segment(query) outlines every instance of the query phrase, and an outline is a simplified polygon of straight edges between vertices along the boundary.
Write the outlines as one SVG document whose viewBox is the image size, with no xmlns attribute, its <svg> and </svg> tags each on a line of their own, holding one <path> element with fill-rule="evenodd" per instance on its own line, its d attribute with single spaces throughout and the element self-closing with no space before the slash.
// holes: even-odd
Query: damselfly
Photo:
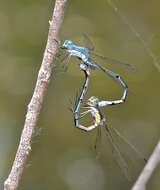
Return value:
<svg viewBox="0 0 160 190">
<path fill-rule="evenodd" d="M 142 158 L 145 163 L 147 161 L 146 160 L 143 156 L 136 148 L 136 147 L 131 144 L 127 139 L 122 136 L 118 130 L 112 127 L 108 122 L 103 114 L 102 115 L 101 107 L 115 105 L 121 103 L 122 103 L 122 99 L 118 100 L 108 101 L 100 101 L 97 97 L 93 96 L 86 101 L 84 101 L 84 98 L 87 92 L 89 77 L 88 77 L 90 73 L 88 68 L 86 65 L 82 64 L 81 63 L 80 67 L 84 72 L 85 76 L 85 80 L 79 96 L 77 96 L 74 105 L 73 109 L 72 109 L 75 127 L 87 132 L 91 131 L 97 128 L 98 131 L 96 141 L 95 147 L 97 150 L 99 140 L 101 137 L 101 131 L 103 130 L 105 135 L 106 135 L 112 147 L 113 153 L 119 166 L 129 181 L 130 179 L 130 175 L 128 171 L 128 167 L 127 163 L 120 150 L 119 146 L 116 142 L 115 135 L 118 137 L 134 151 L 138 156 Z M 80 120 L 86 115 L 90 113 L 91 115 L 92 120 L 93 124 L 89 126 L 85 126 L 80 123 Z M 87 111 L 81 112 L 81 108 L 83 108 L 87 109 Z M 125 92 L 124 95 L 126 95 Z"/>
<path fill-rule="evenodd" d="M 63 45 L 62 48 L 67 49 L 65 50 L 69 53 L 68 60 L 69 62 L 69 58 L 72 56 L 73 56 L 81 60 L 82 62 L 81 67 L 83 67 L 89 71 L 91 69 L 99 69 L 105 73 L 119 83 L 124 89 L 123 95 L 122 96 L 120 100 L 114 101 L 109 101 L 111 102 L 106 101 L 102 102 L 103 106 L 110 105 L 118 104 L 120 103 L 124 103 L 126 99 L 128 91 L 128 87 L 127 85 L 122 78 L 122 77 L 99 64 L 94 61 L 91 58 L 89 53 L 89 49 L 88 48 L 75 45 L 71 40 L 66 40 Z"/>
<path fill-rule="evenodd" d="M 83 102 L 83 108 L 87 109 L 87 111 L 85 111 L 76 115 L 74 115 L 74 122 L 76 127 L 87 132 L 94 130 L 96 127 L 98 131 L 97 135 L 95 147 L 97 151 L 98 145 L 99 141 L 100 143 L 101 133 L 103 132 L 109 141 L 112 149 L 113 156 L 114 156 L 117 163 L 125 176 L 128 180 L 131 180 L 131 176 L 129 171 L 129 167 L 127 163 L 128 163 L 126 159 L 123 155 L 119 146 L 117 139 L 118 138 L 126 144 L 129 148 L 133 150 L 134 154 L 134 158 L 135 156 L 135 154 L 146 163 L 147 159 L 143 157 L 143 155 L 138 151 L 136 147 L 132 144 L 123 136 L 121 134 L 117 129 L 113 128 L 111 124 L 109 124 L 105 117 L 100 109 L 103 104 L 97 97 L 93 96 L 92 97 L 87 100 L 88 101 Z M 91 114 L 92 122 L 93 122 L 92 125 L 88 126 L 81 125 L 79 120 L 89 113 Z M 133 155 L 130 156 L 133 158 Z"/>
<path fill-rule="evenodd" d="M 65 40 L 62 46 L 61 47 L 60 45 L 61 49 L 65 49 L 68 54 L 65 54 L 64 59 L 66 63 L 65 62 L 66 68 L 68 64 L 71 56 L 75 57 L 81 60 L 83 60 L 81 61 L 92 69 L 94 69 L 98 68 L 102 70 L 104 70 L 90 57 L 96 57 L 101 58 L 101 59 L 109 64 L 113 65 L 117 65 L 121 67 L 126 70 L 131 70 L 135 69 L 129 64 L 124 62 L 121 62 L 115 59 L 113 59 L 107 56 L 101 55 L 103 54 L 98 53 L 95 51 L 95 47 L 93 43 L 89 37 L 88 35 L 84 34 L 83 36 L 85 40 L 84 46 L 80 46 L 73 43 L 73 41 L 69 40 Z"/>
</svg>

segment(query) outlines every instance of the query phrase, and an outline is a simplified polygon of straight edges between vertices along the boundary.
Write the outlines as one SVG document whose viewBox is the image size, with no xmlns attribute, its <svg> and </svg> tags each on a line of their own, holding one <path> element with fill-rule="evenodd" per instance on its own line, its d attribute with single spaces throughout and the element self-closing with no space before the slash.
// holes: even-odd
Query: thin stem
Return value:
<svg viewBox="0 0 160 190">
<path fill-rule="evenodd" d="M 59 44 L 59 35 L 61 27 L 63 20 L 65 8 L 67 1 L 68 0 L 56 0 L 54 9 L 51 21 L 49 22 L 50 24 L 47 43 L 46 46 L 41 66 L 39 71 L 37 80 L 33 94 L 33 95 L 27 109 L 26 118 L 24 123 L 24 127 L 22 132 L 18 149 L 13 163 L 12 168 L 8 177 L 4 183 L 4 190 L 15 190 L 18 188 L 25 165 L 31 151 L 31 144 L 33 136 L 37 122 L 41 109 L 44 97 L 48 87 L 50 80 L 52 72 L 53 62 L 56 58 L 57 52 L 58 54 Z"/>
<path fill-rule="evenodd" d="M 145 190 L 146 188 L 147 183 L 149 180 L 152 174 L 160 162 L 160 141 L 159 141 L 152 154 L 150 157 L 150 158 L 144 168 L 137 180 L 131 190 Z"/>
</svg>

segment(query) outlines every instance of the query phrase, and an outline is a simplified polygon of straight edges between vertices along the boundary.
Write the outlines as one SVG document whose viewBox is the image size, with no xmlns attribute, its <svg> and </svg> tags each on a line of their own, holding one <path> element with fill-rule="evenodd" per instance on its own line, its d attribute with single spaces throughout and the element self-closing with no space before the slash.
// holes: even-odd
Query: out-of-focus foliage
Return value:
<svg viewBox="0 0 160 190">
<path fill-rule="evenodd" d="M 32 153 L 29 160 L 23 176 L 20 190 L 32 189 L 36 190 L 49 189 L 81 190 L 128 189 L 132 186 L 133 182 L 128 182 L 123 175 L 114 161 L 110 151 L 108 151 L 109 147 L 103 136 L 103 140 L 100 159 L 96 160 L 94 144 L 96 132 L 88 133 L 81 132 L 73 127 L 72 114 L 66 109 L 70 106 L 69 99 L 73 97 L 82 84 L 83 80 L 83 75 L 80 71 L 76 60 L 72 58 L 68 72 L 64 74 L 53 73 L 53 77 L 44 103 L 43 108 L 38 125 L 37 134 L 33 141 Z M 71 39 L 78 43 L 81 38 L 83 33 L 90 35 L 96 47 L 97 51 L 101 52 L 105 55 L 130 63 L 135 67 L 135 72 L 127 73 L 117 67 L 112 67 L 101 60 L 96 61 L 119 73 L 124 78 L 128 85 L 130 91 L 127 102 L 123 105 L 116 106 L 113 108 L 104 108 L 104 112 L 111 123 L 116 128 L 136 146 L 147 158 L 151 153 L 153 148 L 158 140 L 160 132 L 159 125 L 159 114 L 160 80 L 159 73 L 153 65 L 153 61 L 135 35 L 107 3 L 107 1 L 75 0 L 77 1 L 69 1 L 60 40 Z M 24 121 L 27 105 L 31 97 L 42 58 L 48 31 L 48 22 L 51 16 L 53 5 L 53 1 L 36 1 L 32 0 L 28 1 L 23 0 L 7 1 L 0 0 L 0 116 L 0 183 L 2 184 L 9 172 L 14 158 Z M 160 29 L 159 20 L 160 14 L 159 10 L 160 2 L 155 0 L 151 1 L 131 1 L 123 0 L 118 3 L 119 9 L 137 30 L 158 58 L 160 54 L 160 37 L 159 33 Z M 94 94 L 101 99 L 113 99 L 118 98 L 121 94 L 121 88 L 113 81 L 100 72 L 95 71 L 91 73 L 91 81 L 87 98 Z M 148 185 L 148 189 L 158 190 L 160 173 L 158 168 Z M 132 172 L 134 181 L 144 165 L 138 162 L 134 168 L 129 161 L 129 166 Z M 130 152 L 127 148 L 121 147 L 125 153 Z M 130 156 L 134 159 L 134 154 Z"/>
</svg>

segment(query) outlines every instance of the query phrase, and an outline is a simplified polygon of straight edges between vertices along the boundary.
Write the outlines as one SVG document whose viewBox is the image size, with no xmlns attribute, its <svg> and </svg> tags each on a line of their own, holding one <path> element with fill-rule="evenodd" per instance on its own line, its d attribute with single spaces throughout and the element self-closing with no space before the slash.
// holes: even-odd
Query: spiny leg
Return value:
<svg viewBox="0 0 160 190">
<path fill-rule="evenodd" d="M 104 125 L 102 123 L 103 121 L 102 120 L 99 112 L 98 109 L 91 107 L 90 107 L 88 111 L 82 113 L 82 114 L 85 113 L 83 114 L 91 113 L 94 123 L 93 125 L 89 126 L 86 127 L 80 124 L 79 121 L 80 117 L 78 120 L 78 124 L 77 122 L 78 125 L 75 127 L 79 127 L 78 128 L 83 130 L 87 132 L 90 131 L 94 130 L 96 128 L 101 126 L 99 125 Z"/>
<path fill-rule="evenodd" d="M 87 114 L 92 112 L 91 109 L 88 110 L 77 115 L 79 116 L 76 116 L 74 112 L 74 119 L 75 127 L 76 127 L 84 131 L 88 132 L 94 130 L 97 126 L 98 128 L 98 125 L 95 121 L 93 125 L 89 126 L 86 127 L 80 124 L 79 120 Z"/>
<path fill-rule="evenodd" d="M 87 110 L 87 111 L 80 113 L 79 119 L 83 118 L 84 116 L 91 112 L 91 110 Z"/>
</svg>

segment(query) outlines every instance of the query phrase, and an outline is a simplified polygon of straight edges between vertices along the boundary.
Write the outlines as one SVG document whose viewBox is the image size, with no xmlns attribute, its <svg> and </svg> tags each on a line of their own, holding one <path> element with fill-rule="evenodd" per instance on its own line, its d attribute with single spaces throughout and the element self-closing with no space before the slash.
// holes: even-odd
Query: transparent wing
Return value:
<svg viewBox="0 0 160 190">
<path fill-rule="evenodd" d="M 76 95 L 74 95 L 71 99 L 70 97 L 69 102 L 70 106 L 68 108 L 73 114 L 77 106 L 79 99 L 78 97 L 79 93 L 80 90 L 79 89 L 76 93 Z"/>
<path fill-rule="evenodd" d="M 119 61 L 115 59 L 113 59 L 109 57 L 103 55 L 94 51 L 90 51 L 90 53 L 91 55 L 99 58 L 105 61 L 109 64 L 114 65 L 116 65 L 122 68 L 123 70 L 128 71 L 135 71 L 135 69 L 131 64 Z"/>
<path fill-rule="evenodd" d="M 147 160 L 141 152 L 130 142 L 116 129 L 110 124 L 108 126 L 108 131 L 109 129 L 110 133 L 114 134 L 113 133 L 121 139 L 121 141 L 122 141 L 127 145 L 128 145 L 129 148 L 132 149 L 135 154 L 134 155 L 136 154 L 139 158 L 143 160 L 144 164 L 145 162 L 146 164 Z"/>
<path fill-rule="evenodd" d="M 65 73 L 68 69 L 68 67 L 70 59 L 71 56 L 69 54 L 66 58 L 62 67 L 63 67 Z"/>
<path fill-rule="evenodd" d="M 94 145 L 96 153 L 96 156 L 97 160 L 100 156 L 101 150 L 100 152 L 101 144 L 101 127 L 99 127 L 101 126 L 97 127 L 97 133 L 95 143 L 95 147 Z"/>
<path fill-rule="evenodd" d="M 113 155 L 115 158 L 115 160 L 119 166 L 121 170 L 125 176 L 130 182 L 131 180 L 131 174 L 130 176 L 128 165 L 119 148 L 116 144 L 112 135 L 108 129 L 108 128 L 109 127 L 106 126 L 102 127 L 104 130 L 105 134 L 107 137 L 112 147 L 112 151 Z"/>
<path fill-rule="evenodd" d="M 60 61 L 64 59 L 68 54 L 69 56 L 69 53 L 64 49 L 59 48 L 59 51 L 56 57 L 57 60 Z"/>
<path fill-rule="evenodd" d="M 83 41 L 84 47 L 85 47 L 90 51 L 94 51 L 95 49 L 95 45 L 94 44 L 88 35 L 88 34 L 83 33 Z"/>
<path fill-rule="evenodd" d="M 59 66 L 58 64 L 60 72 L 63 73 L 67 72 L 70 60 L 70 56 L 71 58 L 70 54 L 65 54 L 62 58 L 61 56 L 61 60 L 60 58 L 58 62 L 59 62 Z"/>
<path fill-rule="evenodd" d="M 98 57 L 108 62 L 108 64 L 116 65 L 127 71 L 135 71 L 135 68 L 131 65 L 128 63 L 122 62 L 118 60 L 111 58 L 107 56 L 105 56 L 95 51 L 95 46 L 94 44 L 88 35 L 89 34 L 83 34 L 84 41 L 83 43 L 86 48 L 88 48 L 88 51 L 89 49 L 91 55 Z"/>
<path fill-rule="evenodd" d="M 54 65 L 54 69 L 56 73 L 63 73 L 67 71 L 68 66 L 70 58 L 70 56 L 68 52 L 63 50 L 64 51 L 60 51 L 56 57 L 56 64 Z"/>
</svg>

